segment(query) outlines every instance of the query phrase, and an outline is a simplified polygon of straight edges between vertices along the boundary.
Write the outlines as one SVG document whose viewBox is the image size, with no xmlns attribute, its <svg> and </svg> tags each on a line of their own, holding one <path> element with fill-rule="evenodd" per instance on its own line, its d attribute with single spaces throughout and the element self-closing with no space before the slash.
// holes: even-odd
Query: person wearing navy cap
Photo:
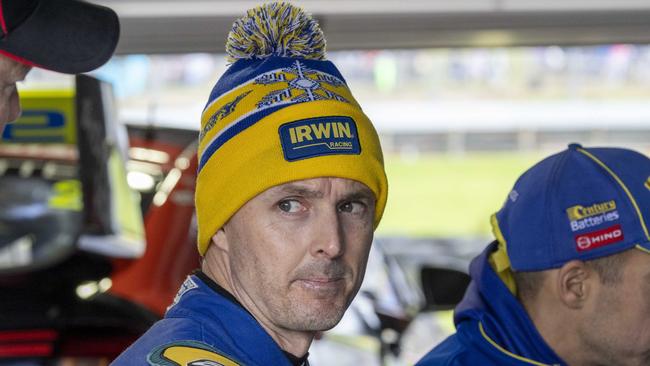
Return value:
<svg viewBox="0 0 650 366">
<path fill-rule="evenodd" d="M 568 149 L 545 159 L 527 171 L 519 178 L 500 211 L 491 217 L 496 239 L 470 265 L 472 280 L 461 303 L 455 308 L 454 321 L 458 331 L 427 354 L 417 365 L 421 366 L 442 365 L 507 365 L 633 366 L 650 365 L 650 159 L 641 153 L 621 148 L 586 148 L 574 143 Z"/>
<path fill-rule="evenodd" d="M 21 110 L 15 82 L 22 81 L 33 66 L 68 74 L 76 74 L 90 71 L 104 64 L 112 56 L 119 38 L 119 20 L 117 15 L 112 9 L 78 0 L 0 0 L 0 133 L 4 129 L 4 125 L 13 121 L 19 117 Z"/>
</svg>

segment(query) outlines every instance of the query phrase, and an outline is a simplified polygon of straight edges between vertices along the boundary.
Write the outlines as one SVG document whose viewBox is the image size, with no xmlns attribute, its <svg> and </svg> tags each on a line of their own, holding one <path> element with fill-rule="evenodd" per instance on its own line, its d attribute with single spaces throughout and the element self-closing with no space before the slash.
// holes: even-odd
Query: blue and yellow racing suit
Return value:
<svg viewBox="0 0 650 366">
<path fill-rule="evenodd" d="M 454 321 L 458 332 L 448 338 L 428 353 L 416 366 L 553 366 L 566 365 L 547 344 L 537 330 L 524 308 L 493 269 L 489 262 L 489 255 L 497 249 L 496 242 L 487 247 L 485 251 L 473 260 L 470 266 L 472 281 L 465 294 L 464 298 L 455 310 Z"/>
<path fill-rule="evenodd" d="M 157 322 L 111 364 L 116 366 L 133 365 L 174 366 L 180 365 L 203 366 L 262 366 L 273 365 L 284 366 L 309 365 L 305 357 L 298 359 L 284 352 L 248 311 L 229 293 L 200 271 L 188 277 L 181 287 L 172 304 L 168 309 L 163 319 Z"/>
</svg>

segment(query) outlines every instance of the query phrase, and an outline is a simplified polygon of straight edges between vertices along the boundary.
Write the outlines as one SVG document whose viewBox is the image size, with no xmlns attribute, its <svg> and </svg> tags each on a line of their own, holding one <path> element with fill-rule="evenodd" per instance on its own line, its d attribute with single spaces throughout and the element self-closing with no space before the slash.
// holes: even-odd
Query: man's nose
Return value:
<svg viewBox="0 0 650 366">
<path fill-rule="evenodd" d="M 343 255 L 345 248 L 345 238 L 341 221 L 341 219 L 336 209 L 327 212 L 320 216 L 318 222 L 316 223 L 317 227 L 316 234 L 312 241 L 311 251 L 313 256 L 322 256 L 333 259 Z"/>
</svg>

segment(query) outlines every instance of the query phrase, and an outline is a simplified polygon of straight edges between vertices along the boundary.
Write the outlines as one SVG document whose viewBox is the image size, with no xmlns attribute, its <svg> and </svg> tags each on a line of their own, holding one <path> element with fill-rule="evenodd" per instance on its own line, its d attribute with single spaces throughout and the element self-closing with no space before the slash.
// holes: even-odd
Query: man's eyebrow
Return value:
<svg viewBox="0 0 650 366">
<path fill-rule="evenodd" d="M 324 194 L 320 191 L 316 191 L 303 186 L 298 185 L 294 184 L 289 184 L 281 187 L 280 190 L 281 192 L 289 194 L 293 194 L 303 196 L 307 198 L 322 198 Z"/>
<path fill-rule="evenodd" d="M 302 196 L 308 198 L 320 198 L 324 197 L 324 193 L 318 190 L 314 190 L 304 186 L 296 184 L 288 184 L 280 187 L 279 191 L 283 193 Z M 356 200 L 363 199 L 374 200 L 375 197 L 373 192 L 366 188 L 361 188 L 344 196 L 343 200 Z"/>
<path fill-rule="evenodd" d="M 365 190 L 360 190 L 349 194 L 344 197 L 345 200 L 359 200 L 364 199 L 371 200 L 375 200 L 375 196 L 374 195 L 371 191 L 367 190 L 363 189 Z"/>
</svg>

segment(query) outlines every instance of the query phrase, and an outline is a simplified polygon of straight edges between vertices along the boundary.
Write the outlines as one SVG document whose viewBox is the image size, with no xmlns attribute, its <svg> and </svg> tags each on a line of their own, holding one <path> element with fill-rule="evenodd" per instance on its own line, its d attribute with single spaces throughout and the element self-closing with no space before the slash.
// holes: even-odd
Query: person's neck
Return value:
<svg viewBox="0 0 650 366">
<path fill-rule="evenodd" d="M 303 356 L 307 353 L 316 332 L 298 331 L 288 329 L 280 327 L 274 324 L 256 304 L 245 291 L 236 291 L 237 287 L 233 285 L 232 277 L 230 274 L 228 262 L 220 259 L 217 266 L 208 266 L 204 263 L 201 268 L 204 273 L 236 298 L 244 308 L 250 312 L 251 314 L 278 345 L 281 349 L 299 358 Z"/>
<path fill-rule="evenodd" d="M 577 322 L 574 314 L 568 314 L 563 311 L 538 302 L 534 303 L 525 303 L 524 307 L 532 320 L 536 328 L 544 340 L 555 353 L 570 366 L 588 366 L 587 358 L 583 351 L 583 346 L 580 340 L 576 326 Z"/>
</svg>

